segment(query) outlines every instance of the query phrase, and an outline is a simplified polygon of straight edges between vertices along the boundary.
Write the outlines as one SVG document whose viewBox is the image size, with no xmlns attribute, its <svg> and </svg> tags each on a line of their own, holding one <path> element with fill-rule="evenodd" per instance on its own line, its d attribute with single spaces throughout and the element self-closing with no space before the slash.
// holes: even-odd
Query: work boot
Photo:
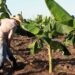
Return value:
<svg viewBox="0 0 75 75">
<path fill-rule="evenodd" d="M 14 61 L 13 64 L 13 68 L 14 70 L 18 69 L 18 65 L 16 61 Z"/>
<path fill-rule="evenodd" d="M 16 62 L 18 63 L 14 62 L 13 65 L 13 70 L 20 70 L 24 68 L 25 64 L 24 64 L 20 62 Z"/>
<path fill-rule="evenodd" d="M 0 74 L 3 73 L 3 66 L 4 65 L 0 66 Z"/>
</svg>

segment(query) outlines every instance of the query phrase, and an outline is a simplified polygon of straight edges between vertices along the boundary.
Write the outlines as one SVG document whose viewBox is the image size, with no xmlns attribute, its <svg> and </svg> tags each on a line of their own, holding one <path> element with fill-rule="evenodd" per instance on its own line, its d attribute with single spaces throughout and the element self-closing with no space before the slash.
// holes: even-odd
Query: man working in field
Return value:
<svg viewBox="0 0 75 75">
<path fill-rule="evenodd" d="M 0 66 L 4 66 L 1 64 L 3 64 L 5 59 L 9 58 L 13 63 L 13 66 L 14 68 L 17 67 L 16 59 L 14 57 L 11 51 L 10 50 L 10 42 L 12 38 L 13 34 L 15 31 L 17 27 L 18 26 L 19 26 L 22 20 L 23 20 L 21 15 L 20 14 L 16 15 L 16 16 L 9 19 L 7 18 L 1 20 L 0 29 Z"/>
</svg>

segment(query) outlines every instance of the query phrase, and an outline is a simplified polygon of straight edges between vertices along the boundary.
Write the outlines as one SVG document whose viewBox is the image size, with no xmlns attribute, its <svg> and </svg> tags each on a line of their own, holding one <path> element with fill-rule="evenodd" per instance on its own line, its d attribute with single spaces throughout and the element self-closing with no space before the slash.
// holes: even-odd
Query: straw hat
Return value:
<svg viewBox="0 0 75 75">
<path fill-rule="evenodd" d="M 17 14 L 16 16 L 10 17 L 21 23 L 22 21 L 23 23 L 23 18 L 21 14 Z"/>
</svg>

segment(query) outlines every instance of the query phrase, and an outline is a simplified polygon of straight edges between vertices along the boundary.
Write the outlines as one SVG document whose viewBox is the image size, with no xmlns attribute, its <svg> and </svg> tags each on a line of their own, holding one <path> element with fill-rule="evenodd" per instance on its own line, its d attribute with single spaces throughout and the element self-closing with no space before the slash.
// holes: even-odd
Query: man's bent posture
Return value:
<svg viewBox="0 0 75 75">
<path fill-rule="evenodd" d="M 14 17 L 9 19 L 7 18 L 1 20 L 0 31 L 0 65 L 1 67 L 5 59 L 9 58 L 13 63 L 13 67 L 16 67 L 17 65 L 16 60 L 13 55 L 11 51 L 10 50 L 10 42 L 12 38 L 13 34 L 15 31 L 18 25 L 20 25 L 20 23 L 22 20 L 21 14 L 20 16 L 19 14 Z"/>
</svg>

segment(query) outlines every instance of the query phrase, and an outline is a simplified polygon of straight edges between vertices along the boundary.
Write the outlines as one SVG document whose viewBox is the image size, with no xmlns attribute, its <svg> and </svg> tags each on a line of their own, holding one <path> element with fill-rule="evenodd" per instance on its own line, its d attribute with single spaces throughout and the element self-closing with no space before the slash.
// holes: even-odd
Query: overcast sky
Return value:
<svg viewBox="0 0 75 75">
<path fill-rule="evenodd" d="M 34 18 L 39 14 L 43 15 L 44 16 L 50 16 L 50 13 L 46 5 L 44 0 L 7 0 L 7 4 L 10 11 L 11 11 L 12 15 L 16 15 L 16 14 L 21 12 L 22 10 L 23 16 L 23 17 L 27 19 Z M 75 0 L 54 0 L 61 5 L 66 11 L 67 9 L 68 14 L 69 12 L 70 14 L 75 16 Z"/>
</svg>

